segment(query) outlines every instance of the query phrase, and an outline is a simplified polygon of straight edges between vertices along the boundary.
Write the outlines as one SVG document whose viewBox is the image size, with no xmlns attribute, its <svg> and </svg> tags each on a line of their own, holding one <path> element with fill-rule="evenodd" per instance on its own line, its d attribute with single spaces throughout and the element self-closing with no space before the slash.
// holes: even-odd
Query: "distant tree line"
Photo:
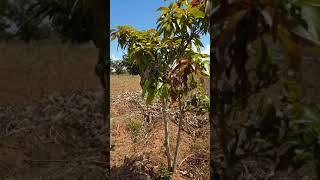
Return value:
<svg viewBox="0 0 320 180">
<path fill-rule="evenodd" d="M 111 73 L 119 74 L 128 73 L 132 75 L 138 75 L 139 73 L 139 71 L 138 66 L 131 61 L 130 60 L 127 55 L 123 55 L 122 60 L 111 60 L 110 69 L 111 67 Z"/>
</svg>

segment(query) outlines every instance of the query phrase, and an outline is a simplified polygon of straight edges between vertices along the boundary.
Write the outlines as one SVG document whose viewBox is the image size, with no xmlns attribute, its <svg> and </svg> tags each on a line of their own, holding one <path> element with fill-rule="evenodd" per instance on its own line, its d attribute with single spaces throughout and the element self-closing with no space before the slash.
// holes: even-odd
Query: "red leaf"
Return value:
<svg viewBox="0 0 320 180">
<path fill-rule="evenodd" d="M 196 6 L 201 3 L 202 0 L 192 0 L 191 5 L 192 7 Z"/>
</svg>

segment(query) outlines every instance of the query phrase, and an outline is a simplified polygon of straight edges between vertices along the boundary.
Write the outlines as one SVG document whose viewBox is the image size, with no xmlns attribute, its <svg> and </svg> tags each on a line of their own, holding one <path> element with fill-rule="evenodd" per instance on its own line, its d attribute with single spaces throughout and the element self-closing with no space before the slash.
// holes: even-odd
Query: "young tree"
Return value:
<svg viewBox="0 0 320 180">
<path fill-rule="evenodd" d="M 112 30 L 112 40 L 118 38 L 118 44 L 122 49 L 126 49 L 128 53 L 128 59 L 134 63 L 139 67 L 139 74 L 141 78 L 140 84 L 143 90 L 143 95 L 146 96 L 146 102 L 151 103 L 155 97 L 159 96 L 162 106 L 162 114 L 164 125 L 164 136 L 166 151 L 168 170 L 174 172 L 175 168 L 179 149 L 181 129 L 183 121 L 184 106 L 183 105 L 183 97 L 192 90 L 202 85 L 204 77 L 208 75 L 205 70 L 205 64 L 209 62 L 201 60 L 208 56 L 201 53 L 200 48 L 203 47 L 199 37 L 207 32 L 208 25 L 204 11 L 204 3 L 193 4 L 187 0 L 179 0 L 172 3 L 167 7 L 160 7 L 158 10 L 161 14 L 157 21 L 157 29 L 152 29 L 140 31 L 130 26 L 119 26 Z M 169 141 L 169 133 L 167 111 L 168 103 L 173 103 L 177 100 L 180 110 L 180 119 L 176 147 L 173 159 L 172 159 Z"/>
</svg>

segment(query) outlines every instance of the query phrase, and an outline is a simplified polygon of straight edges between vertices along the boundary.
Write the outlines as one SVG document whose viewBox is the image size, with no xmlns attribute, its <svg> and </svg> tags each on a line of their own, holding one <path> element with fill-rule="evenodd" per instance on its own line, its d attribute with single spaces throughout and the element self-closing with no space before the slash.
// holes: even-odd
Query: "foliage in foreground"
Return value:
<svg viewBox="0 0 320 180">
<path fill-rule="evenodd" d="M 247 158 L 264 159 L 270 159 L 277 165 L 271 168 L 271 176 L 277 171 L 282 159 L 290 159 L 291 163 L 285 165 L 286 167 L 305 163 L 312 160 L 319 171 L 319 121 L 317 105 L 307 104 L 304 98 L 301 65 L 304 60 L 299 43 L 307 47 L 319 46 L 320 22 L 319 5 L 318 1 L 283 1 L 242 0 L 230 2 L 226 1 L 211 1 L 210 21 L 212 73 L 215 81 L 211 85 L 211 92 L 214 103 L 210 110 L 214 113 L 218 129 L 214 131 L 215 137 L 219 139 L 224 158 L 224 166 L 213 159 L 214 176 L 218 179 L 237 179 L 245 167 L 244 162 Z M 276 86 L 281 88 L 281 93 L 283 97 L 280 102 L 268 94 L 263 93 Z M 273 47 L 279 47 L 281 55 L 285 57 L 277 57 Z M 252 108 L 249 102 L 260 102 L 256 109 Z M 243 117 L 243 112 L 247 112 L 247 117 Z M 269 96 L 269 100 L 264 96 Z M 212 138 L 212 143 L 216 142 Z"/>
</svg>

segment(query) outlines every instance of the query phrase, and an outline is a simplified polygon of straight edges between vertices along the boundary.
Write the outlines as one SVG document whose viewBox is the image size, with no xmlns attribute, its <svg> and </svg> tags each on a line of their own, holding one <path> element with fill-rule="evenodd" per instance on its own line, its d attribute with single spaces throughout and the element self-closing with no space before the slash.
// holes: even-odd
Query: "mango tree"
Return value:
<svg viewBox="0 0 320 180">
<path fill-rule="evenodd" d="M 152 29 L 141 31 L 129 26 L 119 26 L 112 30 L 111 36 L 113 40 L 117 38 L 119 47 L 127 50 L 128 59 L 139 67 L 139 74 L 141 78 L 140 84 L 143 90 L 142 94 L 146 97 L 146 101 L 149 105 L 156 97 L 159 97 L 162 105 L 162 114 L 164 125 L 164 130 L 165 142 L 168 170 L 172 173 L 175 169 L 179 148 L 184 110 L 184 98 L 191 90 L 195 90 L 202 87 L 205 76 L 208 76 L 206 69 L 208 62 L 202 59 L 209 56 L 201 53 L 200 49 L 203 45 L 200 40 L 201 35 L 206 34 L 208 25 L 205 16 L 203 3 L 193 4 L 186 0 L 179 0 L 172 3 L 167 7 L 160 7 L 158 10 L 161 14 L 157 21 L 157 29 Z M 167 115 L 168 103 L 174 103 L 177 102 L 180 110 L 180 119 L 175 152 L 172 160 L 171 152 L 169 142 L 168 116 Z"/>
</svg>

